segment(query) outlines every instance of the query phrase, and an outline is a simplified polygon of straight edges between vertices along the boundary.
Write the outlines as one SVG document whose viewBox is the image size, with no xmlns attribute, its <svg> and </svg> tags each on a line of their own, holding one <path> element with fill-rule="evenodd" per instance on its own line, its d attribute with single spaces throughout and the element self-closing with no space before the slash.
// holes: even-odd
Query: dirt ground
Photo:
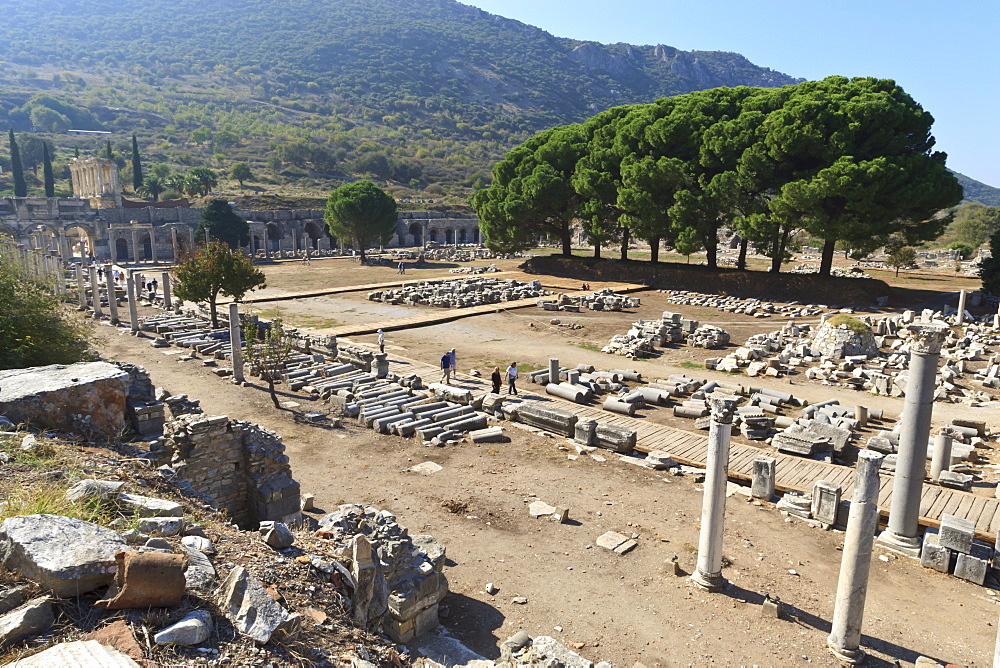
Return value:
<svg viewBox="0 0 1000 668">
<path fill-rule="evenodd" d="M 694 569 L 701 509 L 701 486 L 691 477 L 673 477 L 618 462 L 615 456 L 571 458 L 563 440 L 510 429 L 511 443 L 430 448 L 413 439 L 377 435 L 353 425 L 330 430 L 302 423 L 300 413 L 324 407 L 299 394 L 285 396 L 301 405 L 290 410 L 275 410 L 259 386 L 235 387 L 195 361 L 181 362 L 122 330 L 99 324 L 95 329 L 102 354 L 145 366 L 156 385 L 200 399 L 206 412 L 255 421 L 282 434 L 295 476 L 323 512 L 339 504 L 360 502 L 391 510 L 411 532 L 432 533 L 448 547 L 450 591 L 443 623 L 449 632 L 486 657 L 498 657 L 497 645 L 518 630 L 553 636 L 587 657 L 628 667 L 638 660 L 647 665 L 838 665 L 824 647 L 830 629 L 843 534 L 783 518 L 773 507 L 733 495 L 727 502 L 724 573 L 733 584 L 721 594 L 706 594 L 684 579 L 664 574 L 663 563 L 676 555 L 685 574 Z M 481 316 L 415 330 L 386 333 L 389 354 L 434 363 L 445 348 L 457 347 L 460 368 L 487 370 L 514 361 L 540 368 L 552 356 L 569 365 L 585 362 L 604 368 L 633 367 L 653 377 L 682 372 L 707 378 L 713 373 L 684 365 L 699 363 L 706 353 L 673 352 L 666 358 L 636 362 L 594 351 L 637 318 L 654 318 L 667 309 L 728 328 L 738 341 L 755 332 L 780 328 L 780 318 L 761 321 L 721 312 L 668 305 L 664 295 L 646 292 L 640 308 L 631 313 L 587 313 L 561 319 L 585 324 L 581 331 L 549 325 L 552 314 L 531 309 Z M 875 550 L 862 645 L 871 655 L 870 665 L 912 664 L 920 654 L 956 664 L 990 665 L 999 611 L 996 592 L 921 568 L 918 563 Z M 388 316 L 390 307 L 365 300 L 363 292 L 263 304 L 258 309 L 280 308 L 289 323 L 316 329 Z M 396 272 L 388 268 L 360 268 L 341 259 L 267 268 L 270 290 L 294 291 L 329 286 L 392 281 Z M 798 378 L 760 381 L 813 400 L 840 395 L 845 402 L 882 406 L 895 416 L 901 408 L 900 400 L 817 386 Z M 609 529 L 636 536 L 640 546 L 623 557 L 596 546 L 595 539 Z M 529 517 L 526 503 L 536 499 L 570 508 L 570 524 Z M 781 620 L 762 616 L 759 605 L 765 592 L 780 597 L 787 613 Z M 444 468 L 428 476 L 409 470 L 423 461 L 434 461 Z M 484 593 L 489 581 L 500 589 L 494 597 Z"/>
</svg>

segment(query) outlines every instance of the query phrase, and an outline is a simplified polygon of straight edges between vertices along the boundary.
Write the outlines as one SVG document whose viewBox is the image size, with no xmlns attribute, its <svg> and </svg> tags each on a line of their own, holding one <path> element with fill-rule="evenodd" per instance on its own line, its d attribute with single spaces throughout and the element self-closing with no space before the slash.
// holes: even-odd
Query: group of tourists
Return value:
<svg viewBox="0 0 1000 668">
<path fill-rule="evenodd" d="M 451 380 L 454 378 L 457 371 L 457 364 L 456 349 L 452 348 L 451 350 L 444 353 L 440 359 L 440 363 L 442 371 L 442 378 L 441 382 L 447 384 L 451 384 Z"/>
<path fill-rule="evenodd" d="M 508 387 L 508 395 L 517 395 L 516 382 L 518 375 L 517 362 L 512 362 L 503 374 L 499 366 L 495 366 L 491 377 L 493 393 L 499 394 L 504 376 L 506 376 Z M 450 385 L 457 371 L 457 364 L 456 349 L 452 348 L 440 357 L 440 367 L 442 371 L 442 377 L 441 382 Z"/>
</svg>

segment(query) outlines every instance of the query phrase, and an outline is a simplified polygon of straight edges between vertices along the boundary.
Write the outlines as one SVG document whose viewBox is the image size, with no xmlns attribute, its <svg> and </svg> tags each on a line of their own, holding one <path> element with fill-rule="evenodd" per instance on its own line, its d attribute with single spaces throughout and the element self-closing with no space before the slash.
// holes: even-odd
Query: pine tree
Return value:
<svg viewBox="0 0 1000 668">
<path fill-rule="evenodd" d="M 23 166 L 13 130 L 11 127 L 9 130 L 9 140 L 11 157 L 12 173 L 14 188 L 14 197 L 27 197 L 27 187 L 24 174 Z"/>
<path fill-rule="evenodd" d="M 55 196 L 54 177 L 52 164 L 47 143 L 43 143 L 43 176 L 45 196 L 50 198 Z"/>
<path fill-rule="evenodd" d="M 136 192 L 142 187 L 144 181 L 136 135 L 133 133 L 132 140 L 132 159 L 133 181 L 133 186 Z"/>
</svg>

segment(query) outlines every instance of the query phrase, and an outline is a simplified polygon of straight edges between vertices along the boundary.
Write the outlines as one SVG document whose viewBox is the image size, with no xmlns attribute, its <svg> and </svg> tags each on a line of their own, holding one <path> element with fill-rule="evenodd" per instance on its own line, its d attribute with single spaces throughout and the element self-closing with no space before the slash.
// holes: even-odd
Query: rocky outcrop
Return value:
<svg viewBox="0 0 1000 668">
<path fill-rule="evenodd" d="M 569 54 L 570 58 L 592 69 L 620 76 L 636 74 L 635 66 L 624 57 L 609 53 L 599 44 L 592 42 L 588 42 L 575 47 Z"/>
<path fill-rule="evenodd" d="M 78 519 L 54 515 L 29 515 L 9 518 L 0 523 L 0 557 L 6 570 L 17 572 L 58 596 L 76 596 L 110 583 L 116 571 L 115 553 L 127 549 L 125 540 L 113 530 Z"/>
<path fill-rule="evenodd" d="M 0 413 L 16 423 L 27 423 L 35 427 L 76 433 L 97 438 L 112 439 L 120 434 L 125 420 L 126 401 L 130 384 L 129 374 L 111 363 L 93 362 L 0 371 Z"/>
</svg>

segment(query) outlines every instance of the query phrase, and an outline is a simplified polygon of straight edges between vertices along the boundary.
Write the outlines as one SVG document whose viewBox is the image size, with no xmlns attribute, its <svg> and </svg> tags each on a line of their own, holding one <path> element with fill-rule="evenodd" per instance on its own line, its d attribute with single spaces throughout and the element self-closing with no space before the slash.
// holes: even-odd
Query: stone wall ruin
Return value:
<svg viewBox="0 0 1000 668">
<path fill-rule="evenodd" d="M 212 505 L 227 512 L 228 516 L 240 527 L 249 527 L 271 519 L 287 523 L 297 520 L 300 507 L 300 486 L 292 477 L 288 459 L 279 435 L 256 424 L 230 419 L 225 416 L 214 416 L 188 413 L 165 423 L 163 437 L 158 440 L 150 453 L 156 465 L 172 468 L 176 482 L 188 484 L 192 490 L 211 499 Z"/>
</svg>

